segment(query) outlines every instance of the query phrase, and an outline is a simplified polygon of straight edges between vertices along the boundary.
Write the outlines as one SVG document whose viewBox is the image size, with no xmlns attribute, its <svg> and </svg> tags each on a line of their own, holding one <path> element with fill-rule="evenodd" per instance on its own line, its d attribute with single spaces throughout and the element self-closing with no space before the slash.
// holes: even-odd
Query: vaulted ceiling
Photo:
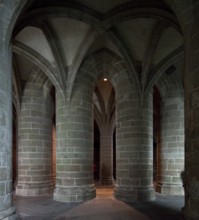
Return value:
<svg viewBox="0 0 199 220">
<path fill-rule="evenodd" d="M 104 1 L 98 0 L 76 0 L 70 1 L 56 0 L 44 0 L 40 1 L 30 1 L 18 20 L 13 35 L 13 55 L 14 71 L 17 76 L 19 82 L 23 84 L 27 81 L 32 69 L 37 66 L 45 72 L 51 72 L 54 78 L 61 83 L 66 84 L 65 80 L 70 82 L 74 75 L 76 75 L 79 67 L 85 58 L 103 48 L 107 49 L 122 57 L 125 61 L 130 71 L 135 72 L 141 92 L 145 90 L 149 84 L 153 84 L 158 71 L 160 69 L 164 70 L 177 63 L 179 64 L 179 59 L 183 59 L 183 37 L 176 18 L 173 13 L 167 6 L 163 0 L 108 0 Z"/>
</svg>

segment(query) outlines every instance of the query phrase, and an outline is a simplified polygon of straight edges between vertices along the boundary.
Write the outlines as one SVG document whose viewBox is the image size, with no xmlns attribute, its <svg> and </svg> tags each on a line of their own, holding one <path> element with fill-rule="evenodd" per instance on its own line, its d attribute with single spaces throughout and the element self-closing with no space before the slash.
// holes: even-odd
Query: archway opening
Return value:
<svg viewBox="0 0 199 220">
<path fill-rule="evenodd" d="M 97 82 L 94 92 L 93 96 L 94 112 L 94 121 L 95 119 L 94 128 L 94 177 L 96 185 L 101 187 L 106 186 L 110 186 L 107 188 L 112 188 L 114 182 L 116 170 L 115 165 L 116 161 L 115 156 L 116 158 L 115 147 L 115 131 L 114 133 L 115 127 L 115 91 L 111 83 L 108 78 L 103 78 Z"/>
</svg>

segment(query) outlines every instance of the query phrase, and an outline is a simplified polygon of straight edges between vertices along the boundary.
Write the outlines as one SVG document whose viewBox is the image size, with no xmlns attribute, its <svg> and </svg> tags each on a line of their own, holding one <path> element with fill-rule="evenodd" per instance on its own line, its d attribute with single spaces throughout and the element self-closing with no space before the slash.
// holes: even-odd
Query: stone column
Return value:
<svg viewBox="0 0 199 220">
<path fill-rule="evenodd" d="M 113 183 L 113 134 L 111 126 L 104 124 L 105 125 L 101 125 L 100 132 L 100 183 L 103 185 L 112 185 Z"/>
<path fill-rule="evenodd" d="M 152 122 L 152 95 L 150 94 L 141 101 L 138 94 L 132 90 L 132 86 L 127 79 L 118 84 L 120 85 L 116 89 L 116 162 L 116 174 L 117 178 L 114 193 L 115 197 L 122 200 L 130 202 L 152 200 L 154 199 L 153 178 L 153 139 L 152 135 L 153 129 Z"/>
<path fill-rule="evenodd" d="M 52 193 L 53 189 L 52 178 L 52 104 L 50 95 L 50 91 L 41 84 L 34 83 L 30 81 L 26 86 L 23 97 L 22 101 L 21 110 L 19 118 L 18 139 L 18 182 L 16 188 L 16 194 L 23 196 L 34 196 L 47 194 Z"/>
<path fill-rule="evenodd" d="M 198 63 L 199 57 L 198 51 L 199 49 L 199 29 L 198 22 L 196 22 L 194 28 L 193 26 L 191 30 L 194 32 L 186 32 L 190 34 L 189 36 L 187 33 L 187 38 L 185 42 L 186 46 L 185 49 L 185 73 L 184 77 L 185 97 L 185 206 L 183 210 L 184 214 L 186 220 L 199 220 L 199 61 Z M 197 12 L 197 21 L 198 21 L 199 16 Z"/>
<path fill-rule="evenodd" d="M 184 178 L 185 190 L 185 207 L 183 208 L 183 212 L 186 220 L 199 220 L 199 146 L 199 109 L 199 104 L 198 100 L 199 94 L 199 84 L 198 87 L 190 92 L 190 94 L 187 90 L 186 103 L 186 127 L 185 162 L 185 174 Z M 195 72 L 195 76 L 193 82 L 199 82 L 198 72 Z"/>
<path fill-rule="evenodd" d="M 54 199 L 58 201 L 67 202 L 80 202 L 91 199 L 95 197 L 95 190 L 93 180 L 93 130 L 92 93 L 88 95 L 87 91 L 81 90 L 81 85 L 79 85 L 77 91 L 74 91 L 72 99 L 69 104 L 69 101 L 63 98 L 58 95 L 56 97 L 56 134 L 57 138 L 56 149 L 56 187 L 54 193 Z"/>
<path fill-rule="evenodd" d="M 5 50 L 3 53 L 3 45 L 0 50 L 0 108 L 0 219 L 15 219 L 15 209 L 12 202 L 12 87 L 11 66 L 12 68 L 11 61 L 11 51 Z"/>
<path fill-rule="evenodd" d="M 159 169 L 160 173 L 159 177 L 160 179 L 157 185 L 156 190 L 162 194 L 171 195 L 183 195 L 184 193 L 183 185 L 182 181 L 181 176 L 182 171 L 184 171 L 184 101 L 182 91 L 174 90 L 168 92 L 164 99 L 164 103 L 162 107 L 161 131 L 160 150 L 159 149 L 160 154 L 160 160 L 158 166 L 161 168 Z"/>
</svg>

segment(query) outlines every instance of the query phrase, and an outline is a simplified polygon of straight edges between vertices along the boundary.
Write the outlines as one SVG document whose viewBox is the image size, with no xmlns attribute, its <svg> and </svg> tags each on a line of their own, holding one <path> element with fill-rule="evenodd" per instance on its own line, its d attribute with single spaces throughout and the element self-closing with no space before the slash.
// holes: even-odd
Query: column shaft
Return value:
<svg viewBox="0 0 199 220">
<path fill-rule="evenodd" d="M 161 129 L 160 154 L 160 160 L 158 166 L 160 167 L 159 172 L 160 170 L 160 176 L 159 174 L 160 179 L 157 185 L 157 191 L 168 195 L 183 195 L 184 193 L 183 185 L 181 177 L 181 174 L 184 170 L 184 105 L 182 97 L 177 97 L 178 91 L 173 91 L 166 95 L 168 96 L 164 100 L 163 110 L 162 114 Z"/>
<path fill-rule="evenodd" d="M 12 145 L 12 91 L 11 62 L 11 51 L 3 51 L 3 45 L 0 52 L 0 61 L 1 59 L 0 68 L 0 219 L 14 219 L 14 215 L 15 209 L 12 203 Z"/>
<path fill-rule="evenodd" d="M 114 193 L 116 198 L 127 201 L 145 201 L 154 199 L 154 192 L 152 180 L 153 180 L 153 170 L 152 125 L 152 98 L 151 94 L 143 100 L 143 104 L 142 105 L 136 93 L 132 91 L 132 88 L 129 82 L 123 81 L 125 82 L 121 82 L 117 92 L 119 94 L 116 100 L 116 175 L 117 177 L 115 191 Z"/>
<path fill-rule="evenodd" d="M 67 100 L 63 99 L 57 95 L 56 100 L 56 133 L 57 137 L 56 152 L 56 187 L 54 193 L 54 199 L 58 201 L 69 202 L 81 202 L 95 197 L 95 190 L 93 182 L 93 128 L 92 105 L 92 95 L 89 96 L 82 91 L 78 91 L 74 93 L 72 100 L 69 105 Z"/>
<path fill-rule="evenodd" d="M 197 21 L 192 29 L 194 31 L 188 35 L 186 41 L 185 62 L 184 88 L 185 86 L 185 206 L 183 210 L 184 214 L 186 220 L 199 220 L 199 134 L 199 73 L 198 69 L 199 65 L 199 56 L 198 52 L 199 46 L 199 27 Z M 198 20 L 198 14 L 196 18 Z"/>
<path fill-rule="evenodd" d="M 52 193 L 53 188 L 52 177 L 52 104 L 49 91 L 46 94 L 46 89 L 44 92 L 42 85 L 30 82 L 26 86 L 24 93 L 19 120 L 18 137 L 18 181 L 16 189 L 16 194 L 24 196 L 33 196 L 47 194 Z"/>
</svg>

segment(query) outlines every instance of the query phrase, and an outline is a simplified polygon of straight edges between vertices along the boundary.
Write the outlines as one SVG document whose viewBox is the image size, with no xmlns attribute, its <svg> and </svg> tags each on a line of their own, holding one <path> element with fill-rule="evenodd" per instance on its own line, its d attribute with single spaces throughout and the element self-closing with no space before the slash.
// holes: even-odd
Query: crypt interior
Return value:
<svg viewBox="0 0 199 220">
<path fill-rule="evenodd" d="M 168 196 L 179 196 L 185 198 L 181 213 L 185 220 L 199 220 L 199 134 L 199 76 L 197 72 L 199 68 L 199 2 L 192 0 L 76 0 L 9 0 L 0 2 L 0 152 L 0 219 L 16 219 L 13 201 L 13 195 L 20 197 L 36 197 L 50 195 L 56 201 L 66 203 L 82 203 L 96 198 L 96 185 L 112 186 L 114 199 L 126 202 L 143 202 L 156 200 L 156 193 Z"/>
</svg>

